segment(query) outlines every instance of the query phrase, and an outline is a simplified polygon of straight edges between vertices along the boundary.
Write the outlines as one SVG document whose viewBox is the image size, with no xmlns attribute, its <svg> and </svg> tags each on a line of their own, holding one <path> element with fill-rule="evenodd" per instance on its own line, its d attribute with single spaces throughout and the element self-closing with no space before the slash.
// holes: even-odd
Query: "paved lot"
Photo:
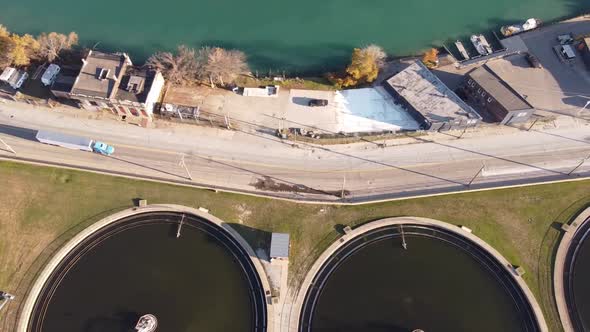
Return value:
<svg viewBox="0 0 590 332">
<path fill-rule="evenodd" d="M 301 90 L 297 89 L 281 89 L 276 97 L 251 97 L 239 95 L 230 91 L 219 89 L 214 90 L 201 87 L 173 87 L 167 94 L 164 102 L 193 107 L 199 107 L 201 111 L 217 114 L 239 120 L 274 129 L 281 127 L 293 127 L 330 133 L 347 132 L 368 132 L 388 130 L 395 131 L 402 129 L 417 129 L 418 125 L 402 107 L 395 104 L 392 97 L 381 87 L 340 91 Z M 308 102 L 312 99 L 328 99 L 328 105 L 323 107 L 309 107 Z"/>
<path fill-rule="evenodd" d="M 558 45 L 557 36 L 570 33 L 574 36 L 590 32 L 590 18 L 578 18 L 520 35 L 529 52 L 536 55 L 544 69 L 537 69 L 530 67 L 523 55 L 516 55 L 487 63 L 491 68 L 537 109 L 571 115 L 576 115 L 590 98 L 590 72 L 583 62 L 579 53 L 575 61 L 567 62 L 558 57 L 553 47 Z"/>
</svg>

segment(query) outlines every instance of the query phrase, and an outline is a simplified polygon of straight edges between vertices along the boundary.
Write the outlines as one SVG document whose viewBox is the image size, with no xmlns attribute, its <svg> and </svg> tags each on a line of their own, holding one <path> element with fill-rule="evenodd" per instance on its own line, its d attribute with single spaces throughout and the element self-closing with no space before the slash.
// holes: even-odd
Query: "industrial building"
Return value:
<svg viewBox="0 0 590 332">
<path fill-rule="evenodd" d="M 522 123 L 527 121 L 534 114 L 534 108 L 505 82 L 498 77 L 486 64 L 467 73 L 465 80 L 461 87 L 463 93 L 470 104 L 479 111 L 486 122 L 498 122 L 502 124 Z"/>
<path fill-rule="evenodd" d="M 439 131 L 443 130 L 460 129 L 474 126 L 482 120 L 481 116 L 462 100 L 437 77 L 419 61 L 415 61 L 383 83 L 387 91 L 392 94 L 395 100 L 403 105 L 406 110 L 420 125 L 420 129 Z"/>
</svg>

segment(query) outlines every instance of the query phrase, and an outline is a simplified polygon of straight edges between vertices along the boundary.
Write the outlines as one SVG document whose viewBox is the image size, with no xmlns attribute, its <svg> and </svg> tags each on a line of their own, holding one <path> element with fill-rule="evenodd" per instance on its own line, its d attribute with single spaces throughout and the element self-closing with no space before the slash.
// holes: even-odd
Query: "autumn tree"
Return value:
<svg viewBox="0 0 590 332">
<path fill-rule="evenodd" d="M 387 56 L 387 55 L 383 49 L 379 46 L 374 44 L 370 44 L 362 49 L 362 52 L 368 57 L 372 58 L 380 69 L 384 67 L 386 62 Z"/>
<path fill-rule="evenodd" d="M 14 48 L 14 43 L 10 37 L 8 30 L 2 25 L 0 25 L 0 69 L 4 68 L 11 65 L 12 61 L 12 55 Z"/>
<path fill-rule="evenodd" d="M 385 65 L 386 54 L 378 45 L 370 45 L 362 49 L 356 48 L 353 51 L 351 62 L 347 67 L 343 75 L 330 75 L 328 78 L 339 88 L 349 87 L 372 82 L 376 79 L 379 73 L 379 69 Z"/>
<path fill-rule="evenodd" d="M 12 64 L 16 66 L 26 66 L 30 64 L 31 60 L 37 58 L 39 50 L 39 44 L 36 39 L 32 36 L 28 34 L 22 35 L 14 34 L 9 35 L 14 45 L 14 46 L 10 55 L 12 59 Z"/>
<path fill-rule="evenodd" d="M 9 37 L 10 34 L 6 27 L 1 24 L 0 25 L 0 37 Z"/>
<path fill-rule="evenodd" d="M 176 84 L 180 84 L 185 83 L 195 78 L 197 67 L 196 54 L 195 50 L 184 45 L 178 47 L 176 54 L 169 52 L 158 52 L 148 58 L 145 65 L 151 69 L 160 70 L 169 83 Z"/>
<path fill-rule="evenodd" d="M 249 73 L 249 68 L 246 61 L 246 57 L 243 52 L 236 50 L 228 50 L 218 47 L 204 47 L 198 51 L 198 76 L 202 79 L 207 79 L 212 86 L 219 84 L 223 86 L 227 83 L 232 83 L 240 75 Z"/>
<path fill-rule="evenodd" d="M 64 51 L 71 50 L 72 47 L 78 43 L 78 35 L 74 32 L 70 32 L 66 37 L 66 35 L 54 32 L 47 33 L 43 33 L 38 37 L 39 49 L 39 56 L 47 61 L 52 62 L 56 59 L 60 57 L 60 54 Z"/>
<path fill-rule="evenodd" d="M 433 48 L 424 53 L 422 60 L 423 63 L 429 68 L 435 68 L 437 67 L 439 62 L 438 57 L 439 52 L 437 49 Z"/>
</svg>

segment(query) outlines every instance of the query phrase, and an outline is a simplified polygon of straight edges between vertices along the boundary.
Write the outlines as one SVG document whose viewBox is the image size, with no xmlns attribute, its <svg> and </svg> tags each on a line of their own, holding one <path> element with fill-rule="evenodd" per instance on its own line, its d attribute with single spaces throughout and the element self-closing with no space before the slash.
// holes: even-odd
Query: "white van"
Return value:
<svg viewBox="0 0 590 332">
<path fill-rule="evenodd" d="M 50 86 L 53 83 L 57 76 L 60 71 L 60 67 L 59 66 L 54 64 L 50 64 L 43 74 L 41 79 L 42 83 L 46 86 Z"/>
</svg>

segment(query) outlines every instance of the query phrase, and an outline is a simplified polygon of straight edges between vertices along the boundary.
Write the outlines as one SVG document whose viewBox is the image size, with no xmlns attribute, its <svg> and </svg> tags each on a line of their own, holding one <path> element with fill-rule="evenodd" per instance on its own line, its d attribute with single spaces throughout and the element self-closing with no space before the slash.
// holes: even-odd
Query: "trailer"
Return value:
<svg viewBox="0 0 590 332">
<path fill-rule="evenodd" d="M 94 152 L 106 155 L 111 155 L 114 151 L 114 147 L 102 142 L 95 141 L 88 138 L 43 130 L 39 130 L 36 135 L 36 139 L 42 143 L 58 146 L 70 149 Z"/>
</svg>

